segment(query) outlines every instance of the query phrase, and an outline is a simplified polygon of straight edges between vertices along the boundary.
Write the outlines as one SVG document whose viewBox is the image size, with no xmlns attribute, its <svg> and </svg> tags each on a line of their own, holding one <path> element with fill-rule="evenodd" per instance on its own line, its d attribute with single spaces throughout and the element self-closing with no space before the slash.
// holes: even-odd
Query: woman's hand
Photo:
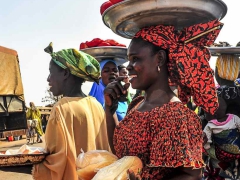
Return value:
<svg viewBox="0 0 240 180">
<path fill-rule="evenodd" d="M 128 76 L 120 76 L 114 81 L 108 84 L 104 91 L 105 105 L 105 106 L 112 107 L 116 105 L 117 102 L 118 104 L 118 99 L 119 99 L 121 95 L 127 95 L 127 91 L 130 85 L 130 83 L 126 83 L 123 85 L 122 86 L 121 81 L 125 81 L 123 80 L 128 79 Z"/>
<path fill-rule="evenodd" d="M 141 180 L 141 179 L 140 175 L 136 175 L 133 171 L 129 169 L 127 172 L 128 174 L 128 180 Z"/>
</svg>

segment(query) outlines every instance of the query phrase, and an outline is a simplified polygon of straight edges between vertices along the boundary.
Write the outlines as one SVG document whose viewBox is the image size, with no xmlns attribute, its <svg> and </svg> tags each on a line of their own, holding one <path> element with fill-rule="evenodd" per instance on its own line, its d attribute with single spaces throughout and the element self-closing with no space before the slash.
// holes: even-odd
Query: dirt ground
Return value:
<svg viewBox="0 0 240 180">
<path fill-rule="evenodd" d="M 32 166 L 33 165 L 26 165 L 28 166 L 24 166 L 6 167 L 0 167 L 0 180 L 32 180 L 31 172 Z M 27 143 L 26 138 L 24 135 L 22 140 L 14 141 L 9 142 L 4 139 L 0 139 L 0 151 L 5 151 L 9 149 L 16 149 Z M 37 144 L 29 145 L 27 146 L 44 147 L 44 143 L 35 143 Z"/>
</svg>

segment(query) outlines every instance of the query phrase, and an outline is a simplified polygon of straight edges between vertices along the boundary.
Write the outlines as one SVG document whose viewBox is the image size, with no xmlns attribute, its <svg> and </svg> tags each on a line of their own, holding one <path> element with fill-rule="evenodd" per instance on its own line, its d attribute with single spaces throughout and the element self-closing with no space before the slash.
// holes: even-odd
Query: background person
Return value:
<svg viewBox="0 0 240 180">
<path fill-rule="evenodd" d="M 206 166 L 204 174 L 204 178 L 209 179 L 240 179 L 239 167 L 240 168 L 239 162 L 240 152 L 240 132 L 239 134 L 240 126 L 240 118 L 234 114 L 230 113 L 227 113 L 228 106 L 226 102 L 223 97 L 218 97 L 219 103 L 219 107 L 217 111 L 212 115 L 205 112 L 206 120 L 207 122 L 204 127 L 204 149 L 203 153 L 205 161 Z"/>
<path fill-rule="evenodd" d="M 27 109 L 27 111 L 26 116 L 27 120 L 36 120 L 37 123 L 36 124 L 34 127 L 37 134 L 37 141 L 38 143 L 42 143 L 42 137 L 44 133 L 43 134 L 42 123 L 41 118 L 41 114 L 39 110 L 32 101 L 31 103 L 30 101 L 30 108 Z"/>
<path fill-rule="evenodd" d="M 94 97 L 104 106 L 105 101 L 104 98 L 104 90 L 107 85 L 115 80 L 119 75 L 118 67 L 117 66 L 114 60 L 104 60 L 100 62 L 101 72 L 101 79 L 99 83 L 100 84 L 94 83 L 90 91 L 89 95 Z M 115 117 L 116 122 L 121 121 L 125 116 L 127 111 L 128 105 L 126 101 L 126 99 L 123 100 L 118 102 L 117 106 L 116 115 L 118 117 Z"/>
</svg>

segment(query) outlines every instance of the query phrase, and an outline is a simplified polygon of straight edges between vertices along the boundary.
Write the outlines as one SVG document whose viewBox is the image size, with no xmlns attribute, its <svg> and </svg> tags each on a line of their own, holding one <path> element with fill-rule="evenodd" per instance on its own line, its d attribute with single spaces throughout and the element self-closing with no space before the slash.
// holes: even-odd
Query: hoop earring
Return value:
<svg viewBox="0 0 240 180">
<path fill-rule="evenodd" d="M 161 71 L 160 67 L 161 66 L 158 66 L 157 70 L 160 74 L 160 69 Z"/>
</svg>

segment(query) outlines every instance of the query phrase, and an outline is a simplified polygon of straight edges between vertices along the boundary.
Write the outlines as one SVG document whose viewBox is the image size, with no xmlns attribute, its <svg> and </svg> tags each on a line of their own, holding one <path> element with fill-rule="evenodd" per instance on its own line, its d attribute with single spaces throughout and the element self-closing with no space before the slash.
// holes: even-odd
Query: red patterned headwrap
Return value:
<svg viewBox="0 0 240 180">
<path fill-rule="evenodd" d="M 168 65 L 170 85 L 177 85 L 179 97 L 183 103 L 189 102 L 191 96 L 193 96 L 193 99 L 196 105 L 202 107 L 206 111 L 212 114 L 216 111 L 218 107 L 218 103 L 215 85 L 214 80 L 214 71 L 210 68 L 209 61 L 211 56 L 209 50 L 204 46 L 210 46 L 214 42 L 218 35 L 221 29 L 223 24 L 217 20 L 206 23 L 202 23 L 185 28 L 181 31 L 176 31 L 173 26 L 165 26 L 161 25 L 153 26 L 141 29 L 140 31 L 136 33 L 135 38 L 140 38 L 164 49 L 168 50 L 169 54 L 169 60 Z"/>
</svg>

